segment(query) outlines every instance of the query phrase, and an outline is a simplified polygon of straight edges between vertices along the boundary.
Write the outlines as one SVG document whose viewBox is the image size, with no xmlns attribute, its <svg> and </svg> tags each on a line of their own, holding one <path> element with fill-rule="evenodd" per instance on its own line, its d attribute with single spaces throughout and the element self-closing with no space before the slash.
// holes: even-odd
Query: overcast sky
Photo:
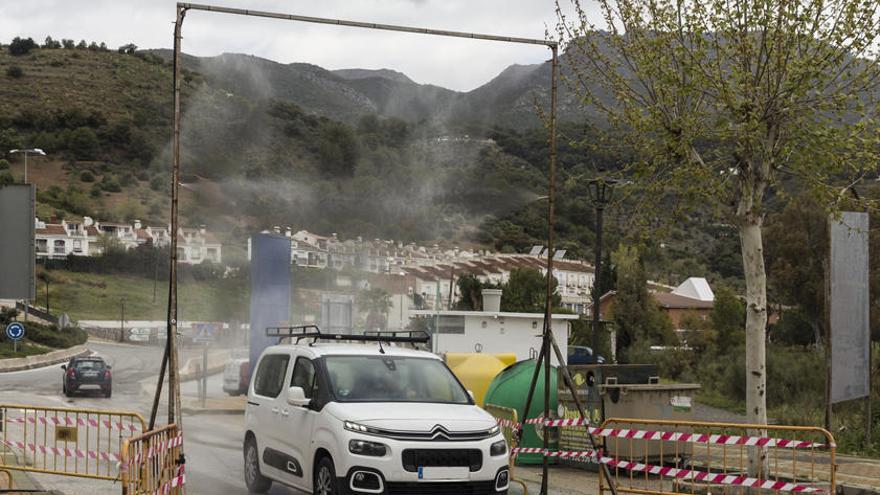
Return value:
<svg viewBox="0 0 880 495">
<path fill-rule="evenodd" d="M 197 55 L 215 55 L 225 52 L 252 54 L 281 62 L 309 62 L 329 69 L 346 68 L 392 68 L 405 73 L 417 82 L 435 84 L 458 90 L 470 90 L 485 83 L 509 65 L 538 63 L 550 57 L 546 47 L 427 36 L 235 16 L 191 10 L 184 24 L 183 51 Z M 218 5 L 305 15 L 544 39 L 545 28 L 555 27 L 555 8 L 552 0 L 336 0 L 306 1 L 284 0 L 213 0 Z M 28 0 L 0 3 L 0 37 L 5 44 L 15 36 L 31 37 L 40 42 L 47 36 L 105 42 L 112 48 L 132 41 L 141 48 L 171 48 L 176 0 Z"/>
</svg>

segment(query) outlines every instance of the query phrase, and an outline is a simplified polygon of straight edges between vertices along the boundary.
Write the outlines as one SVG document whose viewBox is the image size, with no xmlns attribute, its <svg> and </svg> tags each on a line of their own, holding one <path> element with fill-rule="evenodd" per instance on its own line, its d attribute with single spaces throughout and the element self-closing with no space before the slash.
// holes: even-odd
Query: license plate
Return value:
<svg viewBox="0 0 880 495">
<path fill-rule="evenodd" d="M 468 467 L 424 467 L 420 466 L 418 469 L 418 480 L 468 480 L 470 471 Z"/>
<path fill-rule="evenodd" d="M 98 376 L 98 372 L 94 371 L 87 371 L 83 373 L 84 378 L 85 377 L 96 377 Z"/>
</svg>

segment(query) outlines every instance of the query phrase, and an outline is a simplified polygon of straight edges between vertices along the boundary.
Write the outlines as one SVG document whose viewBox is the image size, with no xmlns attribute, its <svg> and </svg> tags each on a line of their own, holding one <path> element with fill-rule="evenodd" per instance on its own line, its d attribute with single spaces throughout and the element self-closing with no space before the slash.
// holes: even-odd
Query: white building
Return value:
<svg viewBox="0 0 880 495">
<path fill-rule="evenodd" d="M 53 259 L 63 258 L 69 255 L 82 256 L 90 256 L 100 253 L 100 232 L 90 217 L 85 217 L 82 223 L 62 221 L 56 224 L 48 223 L 35 219 L 35 248 L 37 257 Z"/>
</svg>

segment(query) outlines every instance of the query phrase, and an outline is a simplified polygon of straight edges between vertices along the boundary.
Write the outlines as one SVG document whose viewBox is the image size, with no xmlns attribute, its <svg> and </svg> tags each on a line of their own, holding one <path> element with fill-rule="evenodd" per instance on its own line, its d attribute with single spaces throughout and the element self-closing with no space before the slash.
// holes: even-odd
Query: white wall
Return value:
<svg viewBox="0 0 880 495">
<path fill-rule="evenodd" d="M 482 344 L 482 353 L 515 353 L 518 361 L 531 358 L 530 351 L 536 355 L 540 351 L 541 341 L 540 335 L 543 328 L 543 318 L 501 317 L 496 318 L 491 315 L 477 315 L 473 316 L 465 316 L 465 334 L 437 334 L 435 351 L 439 354 L 446 352 L 461 352 L 470 353 L 475 352 L 475 344 Z M 556 341 L 563 355 L 567 356 L 569 320 L 553 320 L 552 327 Z M 552 363 L 557 364 L 556 356 L 552 355 Z"/>
</svg>

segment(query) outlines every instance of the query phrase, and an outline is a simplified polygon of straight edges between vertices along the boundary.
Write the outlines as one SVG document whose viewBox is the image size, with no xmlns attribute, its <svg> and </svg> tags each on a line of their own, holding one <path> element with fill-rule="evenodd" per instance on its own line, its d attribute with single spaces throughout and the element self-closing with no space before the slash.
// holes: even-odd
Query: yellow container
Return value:
<svg viewBox="0 0 880 495">
<path fill-rule="evenodd" d="M 444 357 L 448 366 L 467 389 L 472 392 L 478 406 L 483 407 L 486 392 L 493 379 L 503 370 L 516 362 L 516 355 L 512 353 L 491 354 L 487 353 L 446 353 Z"/>
</svg>

